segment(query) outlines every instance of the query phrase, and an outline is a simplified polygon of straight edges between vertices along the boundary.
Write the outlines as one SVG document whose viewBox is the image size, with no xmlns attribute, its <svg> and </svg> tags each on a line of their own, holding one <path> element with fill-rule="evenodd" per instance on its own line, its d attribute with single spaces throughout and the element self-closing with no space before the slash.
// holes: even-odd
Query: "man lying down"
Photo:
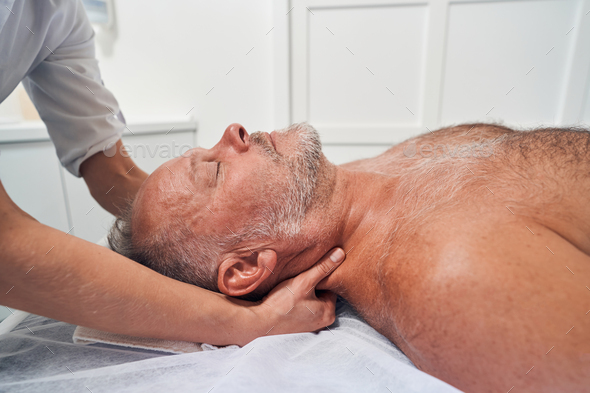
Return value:
<svg viewBox="0 0 590 393">
<path fill-rule="evenodd" d="M 308 124 L 296 124 L 282 131 L 248 134 L 240 124 L 231 124 L 213 149 L 196 149 L 161 166 L 147 179 L 127 215 L 117 220 L 110 234 L 110 244 L 115 250 L 167 276 L 236 297 L 261 298 L 278 283 L 309 268 L 330 249 L 338 245 L 347 251 L 347 260 L 323 282 L 320 289 L 333 291 L 348 300 L 372 326 L 394 342 L 420 369 L 465 391 L 536 391 L 582 391 L 590 385 L 590 316 L 586 312 L 590 307 L 590 195 L 590 132 L 583 130 L 547 129 L 519 132 L 499 125 L 471 124 L 447 128 L 413 138 L 376 157 L 337 166 L 325 159 L 317 132 Z"/>
</svg>

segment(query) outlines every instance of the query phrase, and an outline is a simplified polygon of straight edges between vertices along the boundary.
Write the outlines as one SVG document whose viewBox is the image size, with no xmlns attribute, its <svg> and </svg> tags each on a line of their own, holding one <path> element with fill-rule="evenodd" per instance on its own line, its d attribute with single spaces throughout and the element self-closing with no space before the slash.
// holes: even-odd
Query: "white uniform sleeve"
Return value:
<svg viewBox="0 0 590 393">
<path fill-rule="evenodd" d="M 111 146 L 121 137 L 125 124 L 117 102 L 112 93 L 102 84 L 98 62 L 95 57 L 94 32 L 89 22 L 82 5 L 77 2 L 69 2 L 69 9 L 65 9 L 58 19 L 61 25 L 55 29 L 63 31 L 63 22 L 71 23 L 71 29 L 62 41 L 53 48 L 47 45 L 49 56 L 30 72 L 23 84 L 48 129 L 49 134 L 56 148 L 57 154 L 63 166 L 75 176 L 80 176 L 79 167 L 85 159 Z"/>
</svg>

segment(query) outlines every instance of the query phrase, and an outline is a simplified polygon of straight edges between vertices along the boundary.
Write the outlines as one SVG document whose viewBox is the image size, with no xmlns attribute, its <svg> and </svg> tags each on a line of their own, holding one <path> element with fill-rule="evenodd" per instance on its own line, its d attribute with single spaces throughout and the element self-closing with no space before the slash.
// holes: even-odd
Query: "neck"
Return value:
<svg viewBox="0 0 590 393">
<path fill-rule="evenodd" d="M 394 221 L 392 208 L 398 198 L 396 190 L 397 179 L 374 173 L 347 170 L 334 166 L 334 174 L 330 192 L 330 198 L 326 198 L 324 203 L 312 210 L 306 226 L 306 233 L 310 235 L 307 242 L 310 246 L 302 253 L 293 258 L 287 265 L 295 267 L 298 272 L 309 268 L 327 252 L 334 247 L 342 247 L 347 254 L 345 262 L 325 280 L 320 284 L 319 289 L 328 289 L 346 298 L 354 297 L 354 292 L 368 287 L 362 281 L 370 281 L 377 268 L 377 262 L 382 256 L 387 254 L 390 243 L 384 237 L 393 230 Z"/>
</svg>

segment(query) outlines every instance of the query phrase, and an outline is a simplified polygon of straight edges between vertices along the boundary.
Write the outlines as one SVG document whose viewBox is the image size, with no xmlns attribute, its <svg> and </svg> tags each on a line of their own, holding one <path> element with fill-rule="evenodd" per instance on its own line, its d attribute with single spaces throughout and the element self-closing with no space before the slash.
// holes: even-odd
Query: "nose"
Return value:
<svg viewBox="0 0 590 393">
<path fill-rule="evenodd" d="M 249 135 L 241 124 L 237 123 L 231 123 L 226 129 L 222 138 L 220 142 L 232 148 L 237 152 L 244 152 L 248 150 L 249 146 Z"/>
</svg>

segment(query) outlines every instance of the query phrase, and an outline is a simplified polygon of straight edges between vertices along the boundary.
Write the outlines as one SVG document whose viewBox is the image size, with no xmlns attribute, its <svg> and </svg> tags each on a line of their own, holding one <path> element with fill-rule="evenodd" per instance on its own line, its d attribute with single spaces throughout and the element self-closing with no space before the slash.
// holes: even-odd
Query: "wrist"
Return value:
<svg viewBox="0 0 590 393">
<path fill-rule="evenodd" d="M 237 316 L 235 319 L 237 327 L 237 331 L 235 335 L 236 339 L 236 343 L 240 346 L 244 346 L 257 338 L 265 335 L 275 324 L 275 317 L 273 313 L 270 313 L 268 307 L 261 303 L 255 303 L 244 301 L 240 301 L 236 304 Z M 232 299 L 230 300 L 234 301 L 237 299 Z"/>
<path fill-rule="evenodd" d="M 111 168 L 99 174 L 95 172 L 89 172 L 84 175 L 84 179 L 93 198 L 104 208 L 115 216 L 121 214 L 121 207 L 126 205 L 126 201 L 133 199 L 144 181 L 148 175 L 139 168 L 135 167 L 130 171 L 127 169 L 128 174 L 116 168 Z"/>
</svg>

